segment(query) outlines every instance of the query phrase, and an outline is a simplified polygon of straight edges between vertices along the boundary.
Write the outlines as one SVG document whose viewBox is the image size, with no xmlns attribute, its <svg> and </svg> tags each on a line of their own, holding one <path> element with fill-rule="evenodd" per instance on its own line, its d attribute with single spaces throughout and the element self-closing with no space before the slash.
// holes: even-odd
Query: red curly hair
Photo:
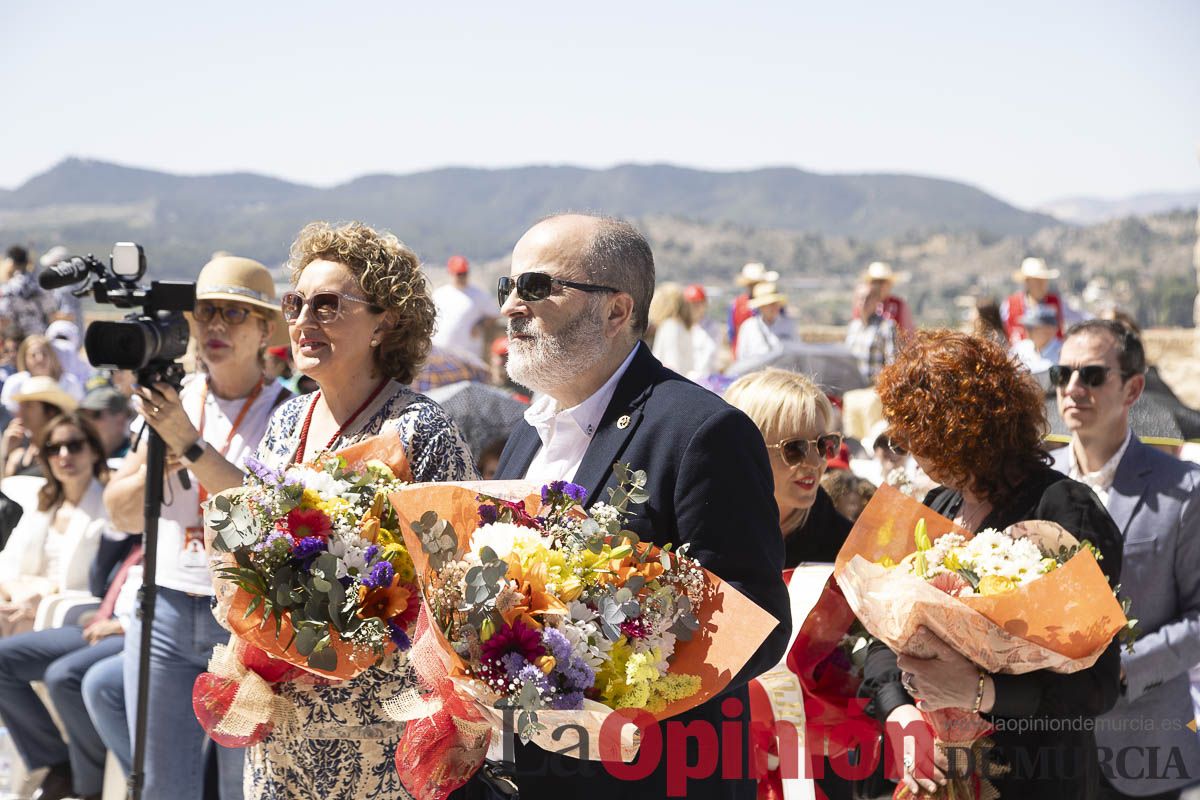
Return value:
<svg viewBox="0 0 1200 800">
<path fill-rule="evenodd" d="M 892 437 L 934 466 L 939 476 L 996 505 L 1010 495 L 1030 471 L 1050 462 L 1041 444 L 1048 429 L 1042 390 L 1033 377 L 1013 362 L 1004 348 L 990 339 L 946 329 L 917 331 L 906 340 L 894 363 L 881 370 L 876 386 Z"/>
</svg>

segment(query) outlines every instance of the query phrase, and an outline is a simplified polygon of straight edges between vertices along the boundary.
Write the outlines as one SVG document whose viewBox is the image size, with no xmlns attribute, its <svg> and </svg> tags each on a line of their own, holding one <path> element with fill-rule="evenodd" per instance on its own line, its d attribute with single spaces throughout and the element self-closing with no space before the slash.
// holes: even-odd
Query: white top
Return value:
<svg viewBox="0 0 1200 800">
<path fill-rule="evenodd" d="M 102 499 L 102 485 L 93 479 L 79 504 L 73 509 L 64 534 L 53 534 L 51 527 L 52 512 L 37 511 L 36 506 L 27 508 L 0 554 L 0 581 L 12 581 L 24 577 L 39 577 L 47 579 L 57 591 L 88 590 L 88 574 L 99 545 L 103 529 L 108 523 Z M 47 552 L 48 543 L 55 536 L 62 537 L 48 547 L 57 553 L 53 556 Z"/>
<path fill-rule="evenodd" d="M 695 350 L 691 332 L 679 319 L 669 318 L 656 327 L 651 352 L 667 368 L 684 375 L 688 375 L 693 371 Z"/>
<path fill-rule="evenodd" d="M 782 345 L 780 338 L 772 327 L 768 326 L 761 316 L 755 315 L 745 320 L 738 329 L 737 344 L 737 361 L 748 361 L 765 355 L 777 349 Z"/>
<path fill-rule="evenodd" d="M 212 578 L 203 539 L 202 517 L 199 505 L 199 480 L 193 475 L 189 475 L 191 488 L 184 491 L 175 472 L 167 480 L 159 523 L 156 574 L 156 585 L 195 595 L 213 595 Z M 244 398 L 225 400 L 203 390 L 207 379 L 199 378 L 186 383 L 181 392 L 181 399 L 189 420 L 199 427 L 201 395 L 207 395 L 204 419 L 203 440 L 220 452 L 243 405 Z M 243 470 L 245 457 L 254 453 L 265 432 L 279 394 L 279 387 L 272 383 L 265 385 L 251 406 L 225 454 L 225 458 Z M 138 448 L 146 447 L 144 438 Z"/>
<path fill-rule="evenodd" d="M 556 480 L 573 480 L 592 438 L 600 423 L 618 384 L 640 346 L 639 342 L 609 379 L 591 396 L 572 408 L 558 410 L 556 401 L 548 395 L 539 395 L 524 413 L 524 418 L 537 432 L 542 446 L 535 455 L 524 477 L 530 481 L 543 484 Z"/>
<path fill-rule="evenodd" d="M 1094 472 L 1083 472 L 1077 460 L 1074 440 L 1068 446 L 1069 477 L 1087 485 L 1093 490 L 1107 510 L 1110 490 L 1115 479 L 1116 471 L 1132 439 L 1132 431 L 1130 430 L 1121 446 L 1111 458 L 1098 470 Z"/>
<path fill-rule="evenodd" d="M 436 308 L 437 320 L 432 341 L 438 347 L 470 355 L 477 359 L 482 357 L 482 338 L 472 329 L 480 320 L 498 315 L 494 297 L 489 297 L 483 290 L 471 285 L 462 290 L 452 283 L 437 288 L 431 295 Z"/>
<path fill-rule="evenodd" d="M 1061 357 L 1062 341 L 1056 337 L 1050 340 L 1045 347 L 1039 351 L 1031 339 L 1023 339 L 1014 344 L 1011 349 L 1013 354 L 1035 375 L 1049 371 L 1050 367 L 1056 365 Z"/>
</svg>

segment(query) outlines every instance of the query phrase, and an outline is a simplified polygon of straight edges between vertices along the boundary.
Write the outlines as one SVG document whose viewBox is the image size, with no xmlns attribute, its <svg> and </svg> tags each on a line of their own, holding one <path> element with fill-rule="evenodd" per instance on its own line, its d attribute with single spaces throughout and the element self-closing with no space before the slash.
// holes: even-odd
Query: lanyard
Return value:
<svg viewBox="0 0 1200 800">
<path fill-rule="evenodd" d="M 261 377 L 252 391 L 245 399 L 235 419 L 223 445 L 218 452 L 223 458 L 227 455 L 233 440 L 251 407 L 261 393 L 264 386 L 264 379 Z M 197 427 L 200 439 L 203 440 L 209 384 L 206 379 L 201 390 L 201 403 L 200 416 Z M 197 490 L 200 505 L 206 500 L 208 495 L 203 486 L 199 485 Z"/>
<path fill-rule="evenodd" d="M 328 451 L 333 445 L 354 423 L 359 416 L 377 397 L 386 385 L 390 382 L 390 378 L 384 378 L 380 383 L 366 399 L 353 413 L 345 423 L 338 428 L 323 449 Z M 309 431 L 315 407 L 321 396 L 320 390 L 318 390 L 309 406 L 301 431 L 298 448 L 293 454 L 291 463 L 296 463 L 305 454 Z"/>
</svg>

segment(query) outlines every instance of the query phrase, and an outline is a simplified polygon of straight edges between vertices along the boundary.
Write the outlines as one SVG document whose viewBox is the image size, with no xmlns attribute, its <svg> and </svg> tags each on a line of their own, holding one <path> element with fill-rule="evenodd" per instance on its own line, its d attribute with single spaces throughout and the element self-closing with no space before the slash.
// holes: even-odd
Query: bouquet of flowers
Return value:
<svg viewBox="0 0 1200 800">
<path fill-rule="evenodd" d="M 1021 522 L 1003 531 L 985 530 L 973 535 L 892 488 L 882 485 L 861 515 L 838 556 L 834 573 L 847 601 L 867 630 L 895 651 L 925 657 L 921 627 L 929 631 L 986 672 L 1016 674 L 1045 669 L 1068 674 L 1091 667 L 1116 636 L 1131 627 L 1090 546 L 1081 543 L 1055 523 L 1036 521 Z M 940 743 L 973 746 L 991 730 L 985 720 L 967 710 L 946 710 L 924 714 Z M 965 786 L 948 783 L 943 796 L 977 796 L 987 788 L 976 777 Z"/>
<path fill-rule="evenodd" d="M 243 486 L 215 495 L 206 508 L 206 526 L 214 533 L 213 550 L 225 554 L 216 574 L 226 583 L 226 621 L 238 640 L 216 656 L 192 697 L 199 717 L 219 742 L 224 733 L 238 742 L 257 729 L 259 739 L 268 732 L 272 712 L 261 702 L 256 709 L 232 707 L 234 686 L 245 692 L 248 681 L 262 698 L 268 697 L 253 675 L 269 683 L 300 678 L 316 680 L 349 680 L 396 650 L 407 650 L 420 605 L 414 564 L 398 532 L 398 520 L 387 496 L 405 483 L 396 473 L 408 476 L 407 461 L 374 457 L 394 452 L 399 442 L 378 437 L 341 453 L 325 453 L 306 464 L 275 471 L 253 459 L 247 459 L 248 476 Z M 254 721 L 254 726 L 232 722 L 241 716 Z"/>
<path fill-rule="evenodd" d="M 654 547 L 623 528 L 629 504 L 644 502 L 646 475 L 617 464 L 618 487 L 608 501 L 584 510 L 585 490 L 558 480 L 538 489 L 522 481 L 412 486 L 392 495 L 423 592 L 425 607 L 411 658 L 431 705 L 402 698 L 394 707 L 395 717 L 409 720 L 395 760 L 407 789 L 419 798 L 442 797 L 464 782 L 481 762 L 489 731 L 499 729 L 505 716 L 514 720 L 519 737 L 554 751 L 562 748 L 552 731 L 565 723 L 583 727 L 591 735 L 581 738 L 581 757 L 633 759 L 638 742 L 630 736 L 607 742 L 600 729 L 616 709 L 637 710 L 661 719 L 684 711 L 719 693 L 774 627 L 777 621 L 691 559 L 686 548 Z M 443 718 L 450 708 L 461 730 L 463 715 L 478 724 L 476 740 L 465 745 Z"/>
</svg>

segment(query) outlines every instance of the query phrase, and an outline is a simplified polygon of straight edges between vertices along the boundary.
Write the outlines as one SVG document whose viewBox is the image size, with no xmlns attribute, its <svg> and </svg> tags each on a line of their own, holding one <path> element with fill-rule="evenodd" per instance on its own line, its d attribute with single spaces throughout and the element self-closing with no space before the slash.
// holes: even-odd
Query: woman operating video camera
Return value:
<svg viewBox="0 0 1200 800">
<path fill-rule="evenodd" d="M 204 543 L 201 504 L 209 495 L 243 483 L 243 459 L 258 447 L 273 409 L 291 394 L 263 376 L 261 356 L 280 318 L 273 283 L 267 268 L 247 258 L 219 257 L 207 264 L 198 276 L 191 330 L 205 374 L 187 382 L 179 392 L 165 384 L 137 387 L 134 398 L 141 416 L 166 442 L 167 465 L 159 532 L 156 580 L 158 595 L 153 624 L 149 695 L 149 731 L 170 731 L 170 736 L 150 736 L 146 743 L 144 797 L 176 797 L 188 800 L 204 796 L 203 731 L 194 716 L 191 703 L 192 684 L 205 669 L 214 646 L 229 639 L 211 612 L 212 585 Z M 127 459 L 104 493 L 114 527 L 131 533 L 143 530 L 142 507 L 147 476 L 147 444 L 145 439 Z M 135 723 L 140 622 L 135 619 L 126 639 L 125 686 L 131 732 Z M 241 798 L 242 751 L 219 748 L 221 798 Z M 183 488 L 177 473 L 185 467 L 191 475 L 190 488 Z"/>
</svg>

